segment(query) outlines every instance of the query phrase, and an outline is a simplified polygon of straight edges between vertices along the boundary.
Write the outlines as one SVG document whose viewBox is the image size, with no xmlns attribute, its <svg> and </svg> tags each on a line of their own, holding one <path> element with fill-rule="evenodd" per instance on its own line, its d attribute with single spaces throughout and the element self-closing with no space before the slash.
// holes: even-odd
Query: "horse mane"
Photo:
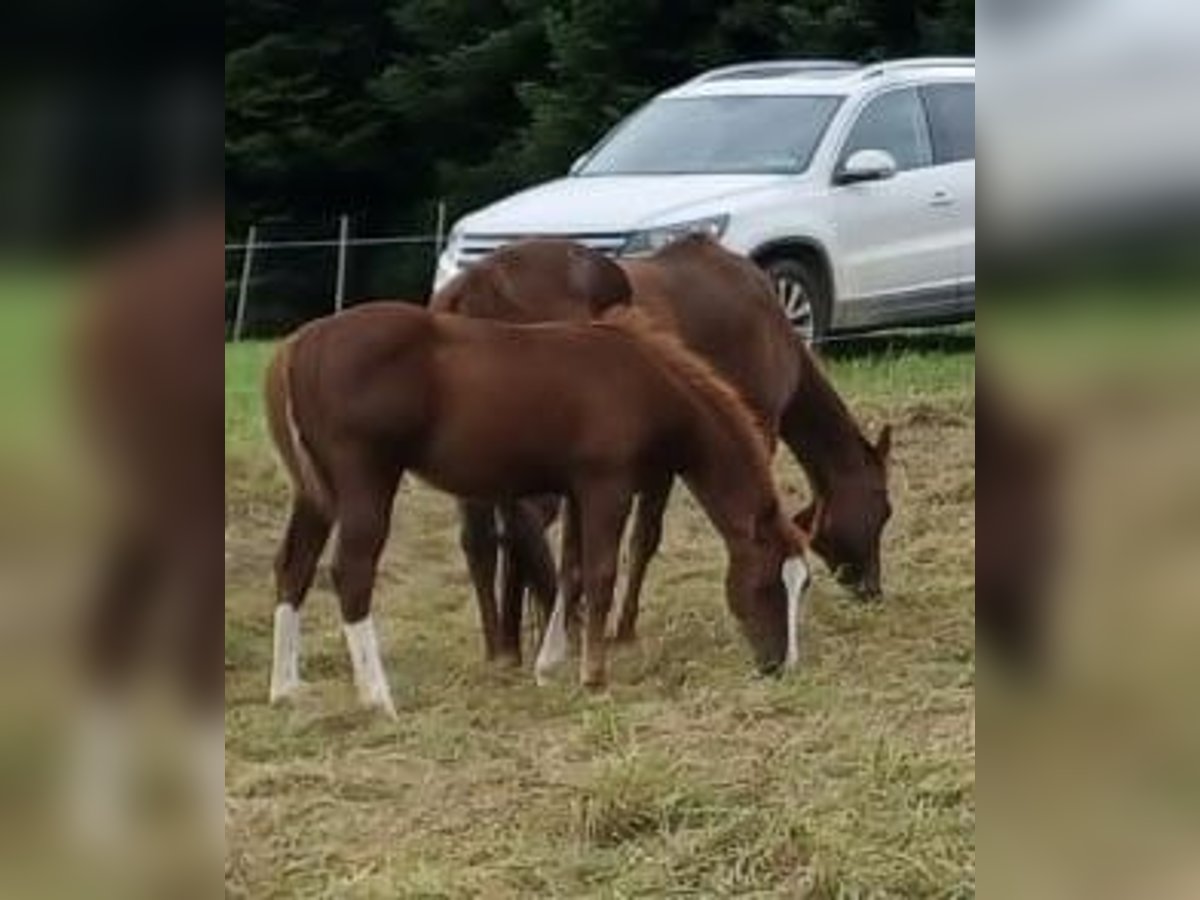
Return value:
<svg viewBox="0 0 1200 900">
<path fill-rule="evenodd" d="M 838 393 L 825 369 L 807 348 L 801 347 L 799 351 L 801 388 L 804 393 L 803 407 L 809 416 L 819 416 L 821 430 L 834 432 L 858 449 L 869 463 L 877 461 L 874 445 L 864 432 L 861 425 L 851 412 L 842 396 Z"/>
<path fill-rule="evenodd" d="M 770 479 L 770 459 L 766 428 L 737 391 L 705 360 L 689 349 L 677 335 L 655 325 L 651 319 L 638 309 L 627 307 L 613 307 L 601 318 L 594 321 L 594 327 L 606 327 L 618 332 L 647 349 L 651 357 L 672 373 L 690 390 L 701 397 L 707 406 L 722 420 L 733 434 L 740 436 L 749 447 L 756 462 Z"/>
</svg>

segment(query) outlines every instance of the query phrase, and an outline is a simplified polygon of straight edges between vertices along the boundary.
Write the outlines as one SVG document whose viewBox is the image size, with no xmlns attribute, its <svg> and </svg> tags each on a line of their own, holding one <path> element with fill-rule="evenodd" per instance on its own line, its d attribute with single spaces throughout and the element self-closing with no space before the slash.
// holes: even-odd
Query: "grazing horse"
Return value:
<svg viewBox="0 0 1200 900">
<path fill-rule="evenodd" d="M 393 501 L 400 479 L 408 470 L 452 495 L 503 503 L 546 493 L 567 497 L 566 525 L 581 550 L 581 581 L 587 599 L 580 678 L 586 687 L 606 683 L 605 628 L 613 593 L 621 534 L 635 493 L 676 473 L 684 479 L 723 538 L 728 552 L 727 600 L 764 672 L 796 660 L 802 593 L 808 581 L 803 534 L 781 511 L 764 442 L 739 398 L 703 361 L 632 313 L 617 311 L 600 323 L 521 326 L 436 314 L 402 303 L 372 303 L 308 325 L 281 346 L 268 370 L 265 389 L 271 435 L 295 486 L 291 515 L 277 560 L 278 590 L 271 697 L 284 697 L 298 685 L 299 611 L 330 529 L 339 529 L 332 568 L 360 699 L 395 715 L 370 613 L 377 563 L 388 534 Z"/>
<path fill-rule="evenodd" d="M 698 235 L 673 244 L 646 259 L 614 262 L 600 253 L 564 240 L 533 240 L 505 247 L 456 277 L 433 298 L 432 309 L 513 321 L 585 320 L 599 310 L 630 303 L 703 357 L 741 393 L 772 441 L 781 436 L 807 474 L 814 500 L 796 519 L 812 537 L 812 546 L 842 582 L 866 599 L 879 596 L 881 589 L 880 538 L 890 513 L 886 464 L 890 449 L 890 428 L 885 427 L 876 442 L 868 442 L 808 349 L 791 328 L 769 284 L 755 264 Z M 633 639 L 640 592 L 649 560 L 657 550 L 671 479 L 667 477 L 641 492 L 632 539 L 629 577 L 614 636 L 621 641 Z M 464 544 L 482 607 L 494 602 L 495 542 L 492 510 L 473 508 L 464 510 Z M 534 529 L 520 508 L 504 510 L 508 545 L 517 544 L 523 562 L 506 567 L 521 574 L 547 551 L 524 544 Z M 500 621 L 519 620 L 521 591 L 507 585 Z M 519 625 L 508 624 L 501 636 L 505 655 L 519 652 Z M 537 597 L 545 593 L 546 572 L 535 573 Z M 569 599 L 578 592 L 577 577 L 563 585 Z"/>
</svg>

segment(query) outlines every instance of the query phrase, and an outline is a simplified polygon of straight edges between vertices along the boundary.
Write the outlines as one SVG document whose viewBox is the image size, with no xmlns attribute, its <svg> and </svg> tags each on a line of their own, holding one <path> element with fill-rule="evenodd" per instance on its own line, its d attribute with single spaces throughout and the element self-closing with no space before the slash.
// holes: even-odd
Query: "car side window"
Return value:
<svg viewBox="0 0 1200 900">
<path fill-rule="evenodd" d="M 924 107 L 915 89 L 908 88 L 888 92 L 871 100 L 859 115 L 848 136 L 840 157 L 840 166 L 855 152 L 866 149 L 885 150 L 894 157 L 899 171 L 909 170 L 931 165 L 933 156 Z"/>
<path fill-rule="evenodd" d="M 956 83 L 927 85 L 921 89 L 929 119 L 935 162 L 941 164 L 975 159 L 975 84 Z"/>
</svg>

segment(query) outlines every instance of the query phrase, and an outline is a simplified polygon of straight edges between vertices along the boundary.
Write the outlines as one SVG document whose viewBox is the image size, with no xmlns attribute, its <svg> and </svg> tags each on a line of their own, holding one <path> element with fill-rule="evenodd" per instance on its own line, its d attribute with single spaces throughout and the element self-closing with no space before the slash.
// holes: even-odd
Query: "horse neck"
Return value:
<svg viewBox="0 0 1200 900">
<path fill-rule="evenodd" d="M 870 446 L 846 406 L 825 375 L 806 350 L 800 348 L 800 375 L 797 387 L 782 417 L 780 435 L 804 470 L 814 490 L 821 495 L 835 490 L 839 480 L 860 471 L 870 464 Z"/>
<path fill-rule="evenodd" d="M 685 479 L 732 552 L 739 549 L 734 540 L 754 537 L 755 517 L 778 506 L 766 442 L 751 412 L 733 388 L 702 360 L 686 349 L 680 339 L 649 326 L 641 312 L 614 311 L 606 321 L 606 326 L 623 331 L 640 346 L 673 386 L 672 418 L 676 423 L 675 446 L 684 448 L 675 471 Z"/>
<path fill-rule="evenodd" d="M 778 503 L 765 452 L 762 448 L 750 442 L 759 440 L 757 436 L 742 434 L 706 411 L 697 411 L 688 444 L 691 448 L 691 459 L 681 474 L 708 517 L 729 547 L 734 548 L 752 537 L 756 517 Z"/>
</svg>

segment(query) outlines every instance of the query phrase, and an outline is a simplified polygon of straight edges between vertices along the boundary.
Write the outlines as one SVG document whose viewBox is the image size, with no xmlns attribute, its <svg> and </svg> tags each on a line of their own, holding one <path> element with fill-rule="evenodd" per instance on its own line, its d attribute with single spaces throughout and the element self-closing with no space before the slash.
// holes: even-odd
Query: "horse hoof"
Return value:
<svg viewBox="0 0 1200 900">
<path fill-rule="evenodd" d="M 553 674 L 567 661 L 565 654 L 541 652 L 535 663 L 534 670 L 535 680 L 538 686 L 544 686 L 551 682 Z"/>
<path fill-rule="evenodd" d="M 499 652 L 491 657 L 489 661 L 493 666 L 502 669 L 519 669 L 521 666 L 521 659 L 519 654 L 512 652 Z"/>
<path fill-rule="evenodd" d="M 368 701 L 362 701 L 362 707 L 370 712 L 381 714 L 386 718 L 392 721 L 397 721 L 399 717 L 396 709 L 390 697 L 385 698 L 379 698 Z"/>
<path fill-rule="evenodd" d="M 280 684 L 271 686 L 269 694 L 269 704 L 275 706 L 285 704 L 297 700 L 304 692 L 307 686 L 305 682 L 298 679 Z"/>
</svg>

